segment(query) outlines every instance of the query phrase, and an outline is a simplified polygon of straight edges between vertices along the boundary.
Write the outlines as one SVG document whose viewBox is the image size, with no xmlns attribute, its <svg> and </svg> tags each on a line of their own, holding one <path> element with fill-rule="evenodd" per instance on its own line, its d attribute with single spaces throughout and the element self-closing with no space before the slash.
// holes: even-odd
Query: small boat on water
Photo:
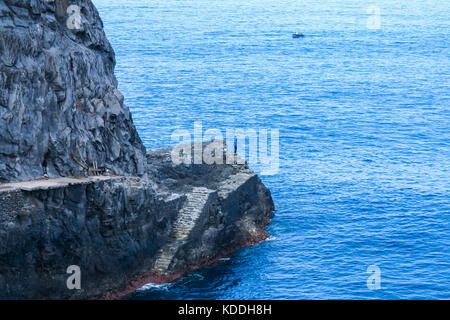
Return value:
<svg viewBox="0 0 450 320">
<path fill-rule="evenodd" d="M 292 37 L 295 38 L 299 38 L 304 37 L 304 34 L 300 32 L 297 32 L 293 34 Z"/>
</svg>

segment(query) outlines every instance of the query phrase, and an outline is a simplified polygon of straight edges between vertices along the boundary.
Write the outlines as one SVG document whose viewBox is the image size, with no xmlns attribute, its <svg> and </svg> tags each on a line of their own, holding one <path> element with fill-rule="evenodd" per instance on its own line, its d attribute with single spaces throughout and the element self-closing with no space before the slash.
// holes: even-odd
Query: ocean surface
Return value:
<svg viewBox="0 0 450 320">
<path fill-rule="evenodd" d="M 149 284 L 127 298 L 134 299 L 450 299 L 450 18 L 448 1 L 368 1 L 206 0 L 94 0 L 104 22 L 106 32 L 116 52 L 117 63 L 116 74 L 139 132 L 148 149 L 175 146 L 170 135 L 177 129 L 193 130 L 194 121 L 202 121 L 203 129 L 252 128 L 279 129 L 280 168 L 277 174 L 261 177 L 272 193 L 277 209 L 268 231 L 272 236 L 269 240 L 238 252 L 215 265 L 196 272 L 170 284 L 159 286 Z M 367 268 L 373 265 L 380 268 L 380 290 L 367 286 Z M 304 32 L 305 38 L 293 39 L 292 32 Z"/>
</svg>

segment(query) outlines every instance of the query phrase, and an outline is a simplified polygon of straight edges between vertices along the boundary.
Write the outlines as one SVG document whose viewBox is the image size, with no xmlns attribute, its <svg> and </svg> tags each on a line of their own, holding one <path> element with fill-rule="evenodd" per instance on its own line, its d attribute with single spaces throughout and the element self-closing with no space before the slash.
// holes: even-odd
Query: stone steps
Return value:
<svg viewBox="0 0 450 320">
<path fill-rule="evenodd" d="M 169 242 L 158 251 L 156 261 L 153 268 L 158 272 L 162 273 L 166 273 L 171 263 L 179 248 L 184 245 L 190 233 L 194 227 L 204 208 L 208 199 L 213 191 L 206 188 L 202 188 L 194 188 L 192 192 L 186 195 L 187 199 L 183 207 L 180 211 L 173 225 L 169 238 Z"/>
</svg>

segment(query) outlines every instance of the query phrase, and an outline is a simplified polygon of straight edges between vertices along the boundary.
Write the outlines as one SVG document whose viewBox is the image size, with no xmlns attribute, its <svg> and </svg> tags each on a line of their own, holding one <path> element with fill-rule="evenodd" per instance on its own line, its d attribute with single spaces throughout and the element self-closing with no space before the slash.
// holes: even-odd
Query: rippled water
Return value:
<svg viewBox="0 0 450 320">
<path fill-rule="evenodd" d="M 381 28 L 375 31 L 367 27 L 369 5 L 366 1 L 208 0 L 172 0 L 150 1 L 94 0 L 105 23 L 106 32 L 117 54 L 117 77 L 145 145 L 150 149 L 173 146 L 170 135 L 177 128 L 192 129 L 194 120 L 203 120 L 203 128 L 278 128 L 280 132 L 280 172 L 262 179 L 271 190 L 277 209 L 273 223 L 268 229 L 273 238 L 253 247 L 241 250 L 229 259 L 164 286 L 148 285 L 129 297 L 135 299 L 343 299 L 371 298 L 394 299 L 450 298 L 450 188 L 449 7 L 447 1 L 373 1 L 381 13 Z M 374 264 L 381 268 L 381 290 L 369 290 L 366 284 L 368 266 Z M 290 34 L 297 31 L 306 33 L 305 39 L 293 39 Z"/>
</svg>

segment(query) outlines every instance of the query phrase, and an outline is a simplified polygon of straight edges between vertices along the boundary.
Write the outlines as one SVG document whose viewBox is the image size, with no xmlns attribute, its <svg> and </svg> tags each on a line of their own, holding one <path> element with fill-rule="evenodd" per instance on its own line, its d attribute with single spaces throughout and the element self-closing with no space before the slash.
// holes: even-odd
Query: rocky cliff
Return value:
<svg viewBox="0 0 450 320">
<path fill-rule="evenodd" d="M 104 34 L 101 20 L 91 1 L 61 0 L 50 1 L 28 0 L 0 0 L 0 298 L 58 298 L 118 298 L 149 282 L 168 282 L 196 268 L 209 264 L 239 248 L 267 238 L 265 226 L 269 223 L 274 206 L 269 191 L 246 164 L 177 164 L 172 161 L 171 150 L 145 151 L 114 77 L 114 53 Z M 67 287 L 68 266 L 78 266 L 82 272 L 80 289 Z M 49 180 L 42 180 L 43 173 L 48 173 Z"/>
<path fill-rule="evenodd" d="M 115 58 L 114 53 L 103 31 L 103 26 L 97 11 L 91 1 L 81 0 L 0 0 L 0 182 L 15 180 L 28 180 L 42 177 L 44 169 L 52 176 L 78 175 L 83 169 L 71 159 L 71 155 L 89 167 L 95 160 L 100 168 L 105 166 L 119 174 L 143 175 L 145 162 L 145 150 L 135 129 L 129 110 L 123 103 L 123 96 L 117 89 L 117 81 L 114 75 Z"/>
</svg>

